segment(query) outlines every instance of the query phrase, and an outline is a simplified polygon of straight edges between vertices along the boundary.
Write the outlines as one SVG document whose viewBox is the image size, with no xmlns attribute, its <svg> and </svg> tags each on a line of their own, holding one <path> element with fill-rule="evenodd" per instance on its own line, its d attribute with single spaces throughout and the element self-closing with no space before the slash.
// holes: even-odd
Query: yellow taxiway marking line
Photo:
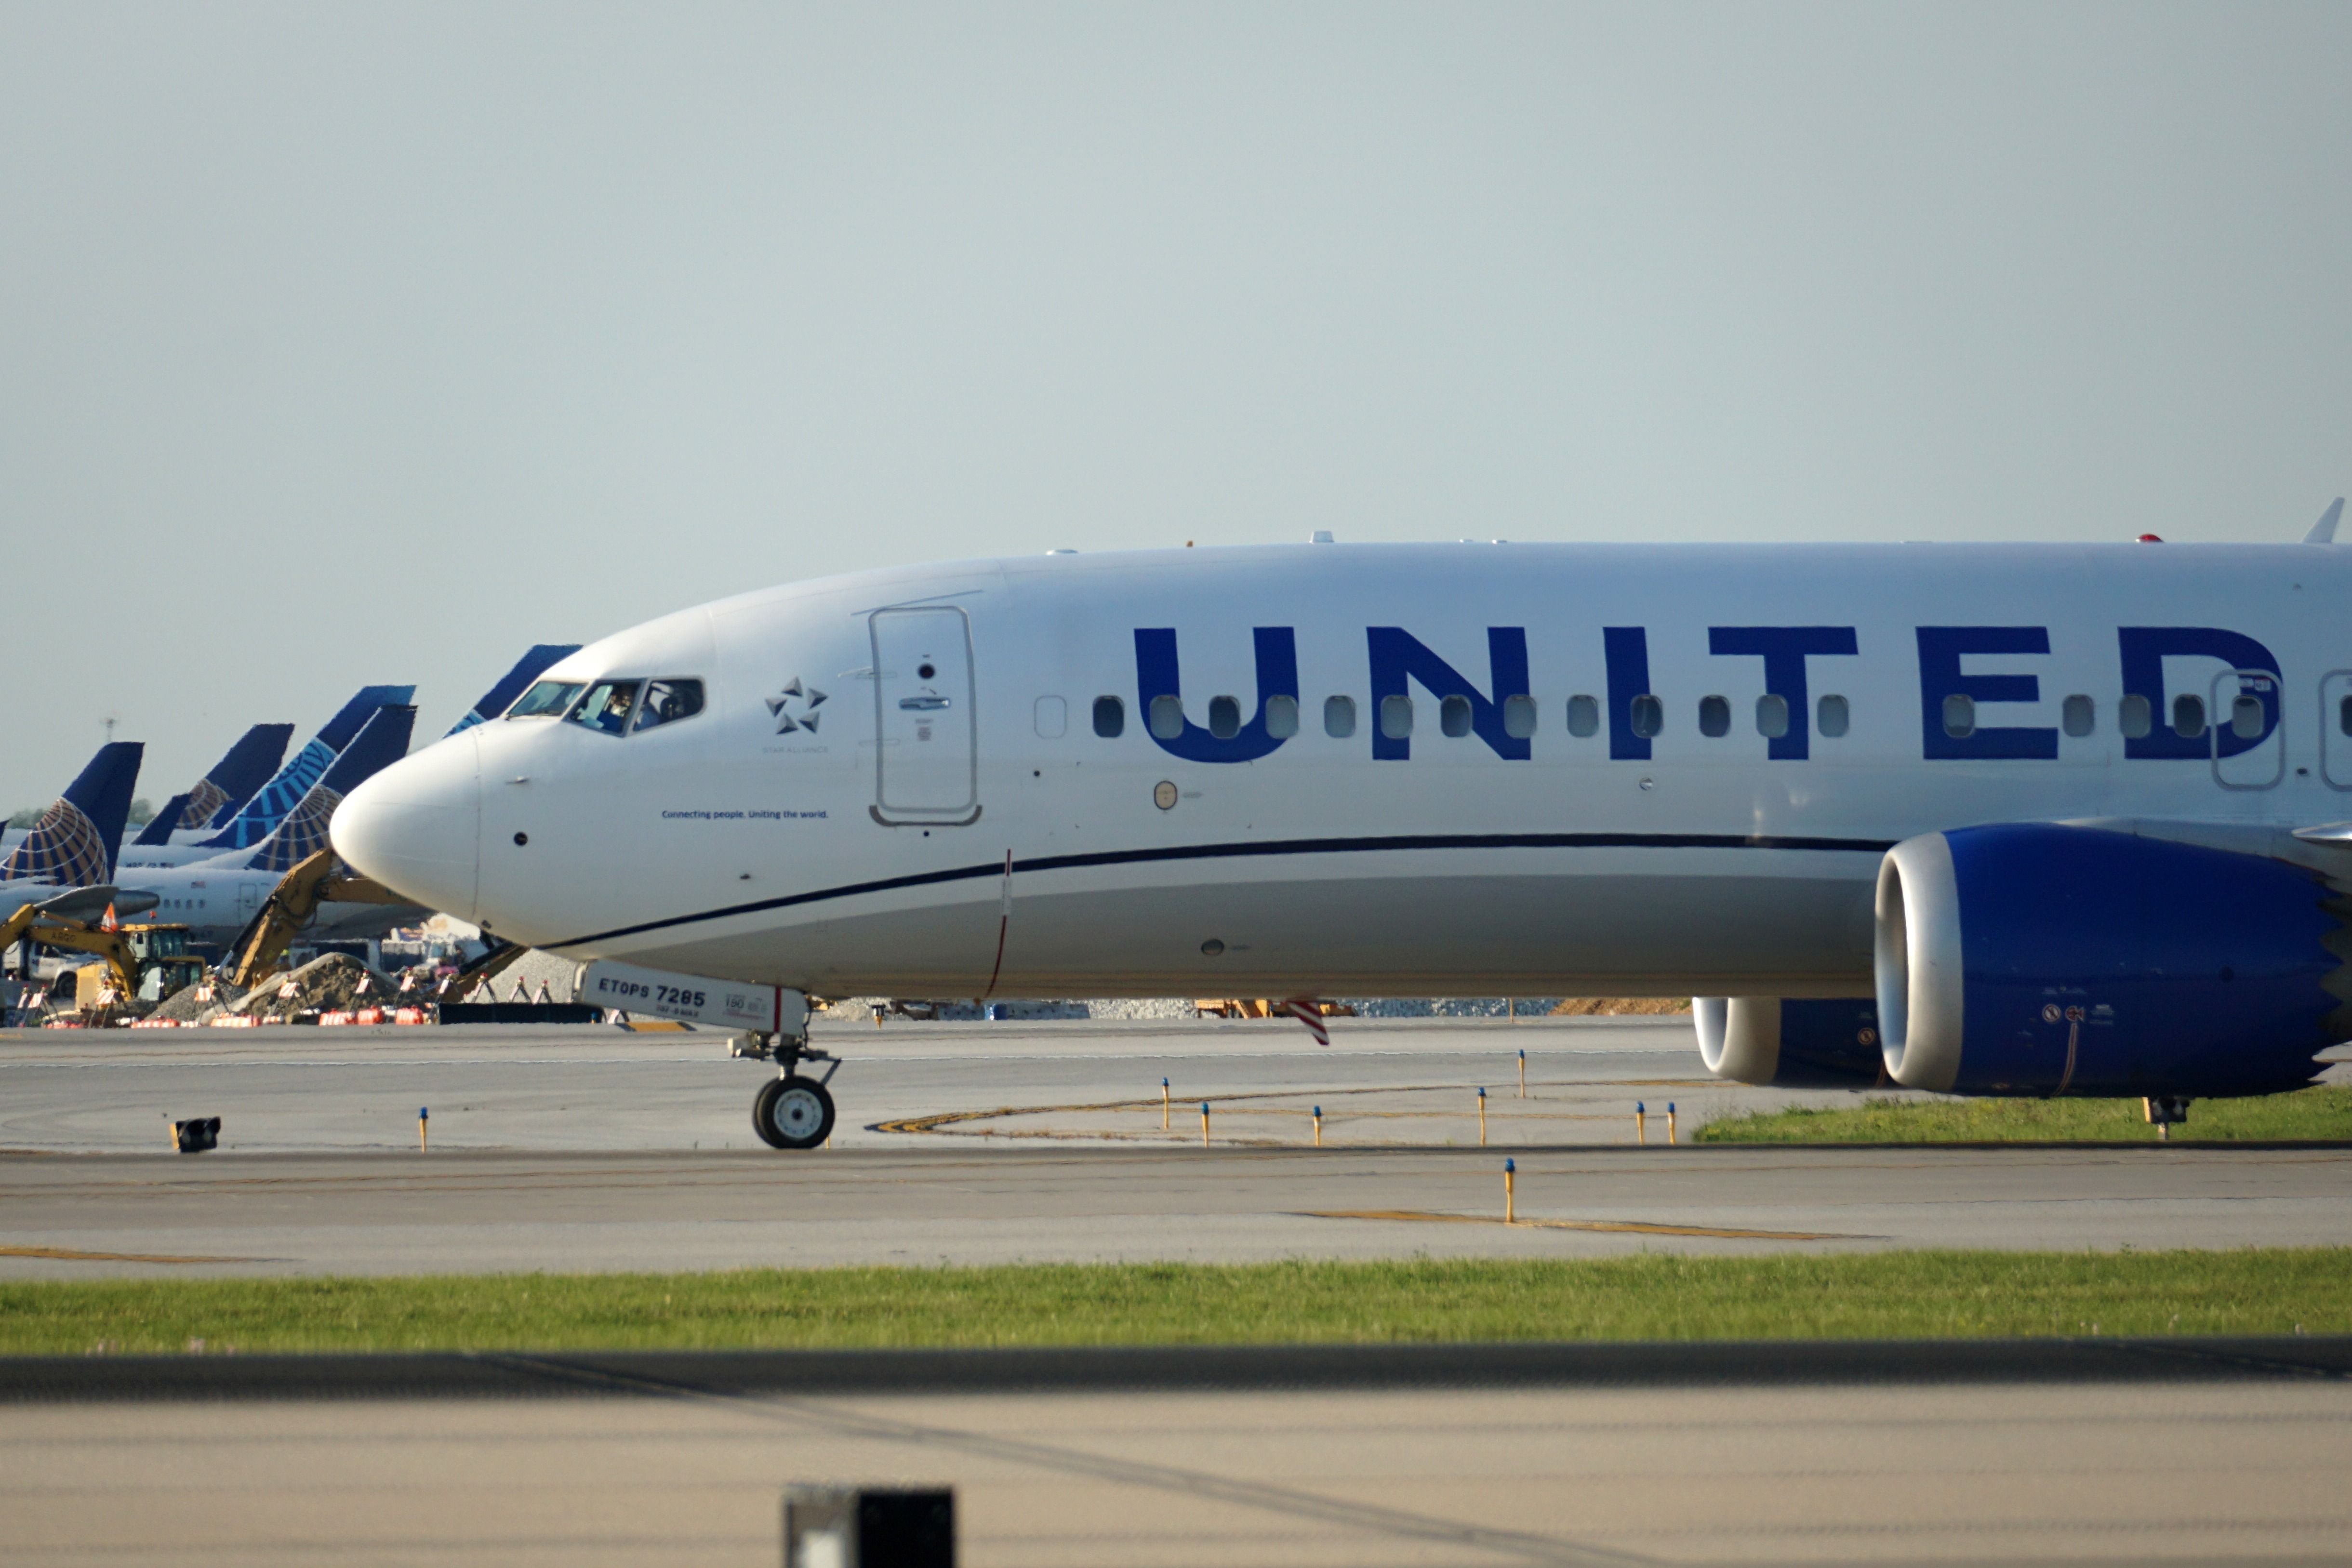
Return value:
<svg viewBox="0 0 2352 1568">
<path fill-rule="evenodd" d="M 159 1264 L 205 1264 L 257 1262 L 266 1260 L 253 1258 L 172 1255 L 152 1255 L 79 1250 L 42 1247 L 0 1246 L 0 1257 L 84 1261 L 123 1261 Z"/>
<path fill-rule="evenodd" d="M 1796 1232 L 1622 1221 L 1521 1218 L 1509 1222 L 1514 1228 L 1535 1227 L 1595 1232 L 1744 1239 L 1765 1239 L 1796 1241 L 1867 1239 L 1861 1237 L 1831 1233 Z M 1502 1216 L 1404 1210 L 1359 1210 L 1351 1211 L 1302 1211 L 1307 1217 L 1504 1225 Z"/>
</svg>

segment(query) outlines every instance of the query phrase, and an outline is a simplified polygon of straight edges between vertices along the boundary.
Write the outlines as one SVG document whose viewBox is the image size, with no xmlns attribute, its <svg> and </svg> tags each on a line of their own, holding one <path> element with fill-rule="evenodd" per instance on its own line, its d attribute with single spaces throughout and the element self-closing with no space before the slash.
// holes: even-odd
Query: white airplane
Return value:
<svg viewBox="0 0 2352 1568">
<path fill-rule="evenodd" d="M 328 825 L 335 809 L 352 789 L 406 753 L 415 710 L 410 704 L 385 704 L 375 708 L 359 731 L 274 829 L 257 844 L 178 867 L 124 867 L 119 874 L 126 893 L 154 900 L 155 920 L 187 924 L 192 941 L 226 949 L 234 944 L 288 870 L 328 845 Z M 432 911 L 393 906 L 329 903 L 321 908 L 304 931 L 314 938 L 353 939 L 380 935 L 394 924 L 423 918 Z"/>
<path fill-rule="evenodd" d="M 351 794 L 332 821 L 335 847 L 360 871 L 509 940 L 577 957 L 797 993 L 960 995 L 1695 994 L 1706 1065 L 1741 1081 L 1878 1082 L 1970 1094 L 2145 1096 L 2170 1116 L 2190 1097 L 2268 1092 L 2310 1080 L 2314 1053 L 2352 1036 L 2352 934 L 2336 901 L 2352 863 L 2352 553 L 2329 543 L 2340 501 L 2304 544 L 1747 546 L 1308 545 L 982 560 L 779 586 L 665 616 L 596 642 L 552 667 L 503 717 L 425 749 Z M 780 1147 L 821 1142 L 832 1106 L 787 1028 L 757 1124 Z"/>
</svg>

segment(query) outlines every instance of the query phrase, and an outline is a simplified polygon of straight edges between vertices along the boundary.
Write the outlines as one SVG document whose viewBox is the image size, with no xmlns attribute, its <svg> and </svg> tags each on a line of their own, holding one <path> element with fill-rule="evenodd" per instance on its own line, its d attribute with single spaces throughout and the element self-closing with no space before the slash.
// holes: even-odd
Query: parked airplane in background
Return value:
<svg viewBox="0 0 2352 1568">
<path fill-rule="evenodd" d="M 0 859 L 0 909 L 12 913 L 25 903 L 37 903 L 68 918 L 96 921 L 110 905 L 126 917 L 152 907 L 152 900 L 120 893 L 113 884 L 114 871 L 143 752 L 140 742 L 110 742 L 102 746 L 21 842 Z"/>
<path fill-rule="evenodd" d="M 189 792 L 174 796 L 151 818 L 132 843 L 139 848 L 160 848 L 170 845 L 174 831 L 200 829 L 218 817 L 224 822 L 233 816 L 272 774 L 281 763 L 293 729 L 291 724 L 261 724 L 251 727 Z"/>
<path fill-rule="evenodd" d="M 255 846 L 221 854 L 208 860 L 170 868 L 126 868 L 121 873 L 127 889 L 155 898 L 156 919 L 187 924 L 191 941 L 224 948 L 230 945 L 288 870 L 328 845 L 328 825 L 336 808 L 353 788 L 405 754 L 414 725 L 415 707 L 389 703 L 375 710 L 362 728 L 270 834 Z M 432 911 L 394 906 L 329 904 L 306 931 L 313 937 L 352 938 L 379 935 L 394 924 L 418 921 Z"/>
<path fill-rule="evenodd" d="M 779 586 L 667 616 L 604 639 L 555 665 L 503 718 L 432 745 L 351 795 L 333 821 L 334 843 L 353 868 L 511 942 L 723 982 L 840 995 L 1697 994 L 1707 1065 L 1746 1081 L 1880 1082 L 1971 1094 L 2147 1096 L 2168 1116 L 2188 1097 L 2275 1091 L 2312 1079 L 2315 1053 L 2352 1035 L 2352 552 L 2329 544 L 2335 511 L 2304 545 L 1292 546 L 984 560 Z M 831 1106 L 788 1037 L 758 1111 L 763 1137 L 801 1147 L 821 1141 Z"/>
<path fill-rule="evenodd" d="M 125 849 L 121 865 L 126 869 L 189 865 L 260 844 L 317 782 L 381 707 L 409 702 L 415 687 L 388 685 L 362 687 L 291 760 L 240 805 L 224 805 L 204 825 L 175 830 L 168 845 L 138 844 Z"/>
</svg>

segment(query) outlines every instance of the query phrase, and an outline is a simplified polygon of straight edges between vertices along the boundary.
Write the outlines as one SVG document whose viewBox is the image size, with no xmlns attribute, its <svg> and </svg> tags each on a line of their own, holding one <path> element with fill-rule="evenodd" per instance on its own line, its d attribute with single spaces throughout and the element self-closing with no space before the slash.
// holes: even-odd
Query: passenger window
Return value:
<svg viewBox="0 0 2352 1568">
<path fill-rule="evenodd" d="M 1599 701 L 1591 695 L 1576 695 L 1569 700 L 1566 711 L 1567 727 L 1571 736 L 1578 738 L 1588 738 L 1598 732 L 1600 717 Z M 2347 698 L 2347 712 L 2352 712 L 2352 698 Z"/>
<path fill-rule="evenodd" d="M 2232 701 L 2231 730 L 2237 738 L 2250 740 L 2259 738 L 2263 733 L 2264 719 L 2263 706 L 2259 698 L 2242 694 Z"/>
<path fill-rule="evenodd" d="M 1973 697 L 1964 693 L 1950 693 L 1943 699 L 1941 717 L 1943 729 L 1948 737 L 1956 739 L 1966 738 L 1973 734 L 1975 725 Z"/>
<path fill-rule="evenodd" d="M 1850 726 L 1850 710 L 1848 700 L 1841 695 L 1830 694 L 1821 698 L 1817 705 L 1816 727 L 1818 733 L 1826 738 L 1839 738 L 1848 733 Z"/>
<path fill-rule="evenodd" d="M 2201 698 L 2192 694 L 2183 694 L 2176 697 L 2173 706 L 2172 726 L 2177 735 L 2189 740 L 2204 735 L 2207 727 L 2204 703 Z"/>
<path fill-rule="evenodd" d="M 1094 732 L 1101 738 L 1117 738 L 1124 733 L 1124 705 L 1118 696 L 1099 696 L 1094 700 L 1092 712 Z"/>
<path fill-rule="evenodd" d="M 1702 734 L 1709 738 L 1719 738 L 1727 734 L 1730 725 L 1730 710 L 1727 700 L 1718 695 L 1710 695 L 1701 699 L 1699 705 L 1699 728 Z"/>
<path fill-rule="evenodd" d="M 542 680 L 533 685 L 509 708 L 505 716 L 511 719 L 561 717 L 583 689 L 583 683 L 549 680 Z"/>
<path fill-rule="evenodd" d="M 1473 716 L 1471 706 L 1467 699 L 1457 694 L 1445 697 L 1440 704 L 1441 732 L 1448 738 L 1465 738 L 1471 732 Z"/>
<path fill-rule="evenodd" d="M 2340 700 L 2338 712 L 2339 729 L 2345 734 L 2352 737 L 2352 695 L 2347 695 Z"/>
<path fill-rule="evenodd" d="M 649 682 L 632 730 L 640 731 L 698 714 L 704 708 L 703 682 L 697 679 L 660 679 Z"/>
<path fill-rule="evenodd" d="M 2095 728 L 2095 702 L 2088 695 L 2076 694 L 2066 697 L 2062 706 L 2062 725 L 2067 736 L 2079 738 L 2090 735 Z"/>
<path fill-rule="evenodd" d="M 1406 695 L 1391 695 L 1381 700 L 1380 722 L 1381 735 L 1391 740 L 1407 738 L 1412 734 L 1413 717 L 1412 699 Z"/>
<path fill-rule="evenodd" d="M 1515 739 L 1526 739 L 1532 736 L 1537 728 L 1538 708 L 1532 697 L 1523 694 L 1508 697 L 1504 703 L 1503 715 L 1505 734 Z"/>
<path fill-rule="evenodd" d="M 1034 722 L 1035 732 L 1042 739 L 1058 739 L 1066 736 L 1067 722 L 1066 700 L 1060 696 L 1045 696 L 1037 699 L 1034 706 Z"/>
<path fill-rule="evenodd" d="M 1212 697 L 1208 710 L 1210 731 L 1215 739 L 1229 740 L 1236 736 L 1241 727 L 1240 709 L 1236 699 L 1229 694 Z"/>
<path fill-rule="evenodd" d="M 1655 695 L 1643 694 L 1632 698 L 1629 704 L 1629 719 L 1633 732 L 1638 738 L 1652 738 L 1662 732 L 1664 725 L 1664 706 Z"/>
<path fill-rule="evenodd" d="M 1152 699 L 1148 710 L 1148 720 L 1150 732 L 1156 739 L 1170 740 L 1181 738 L 1183 733 L 1185 721 L 1181 697 L 1171 694 L 1164 694 Z"/>
<path fill-rule="evenodd" d="M 2127 739 L 2141 739 L 2148 735 L 2152 729 L 2152 705 L 2149 699 L 2141 694 L 2127 694 L 2121 699 L 2117 710 L 2117 725 L 2119 733 Z"/>
<path fill-rule="evenodd" d="M 1346 696 L 1335 695 L 1328 698 L 1324 705 L 1324 725 L 1328 736 L 1342 739 L 1351 737 L 1356 731 L 1356 709 L 1352 699 Z"/>
<path fill-rule="evenodd" d="M 641 683 L 635 680 L 600 682 L 590 688 L 585 699 L 571 716 L 572 721 L 600 731 L 616 736 L 625 734 L 630 711 Z"/>
<path fill-rule="evenodd" d="M 1789 725 L 1789 707 L 1785 697 L 1776 693 L 1767 693 L 1758 699 L 1756 709 L 1756 725 L 1759 733 L 1768 738 L 1778 739 L 1786 736 Z"/>
<path fill-rule="evenodd" d="M 1296 735 L 1299 726 L 1297 700 L 1286 694 L 1276 694 L 1267 697 L 1263 705 L 1266 734 L 1272 740 L 1285 740 Z"/>
</svg>

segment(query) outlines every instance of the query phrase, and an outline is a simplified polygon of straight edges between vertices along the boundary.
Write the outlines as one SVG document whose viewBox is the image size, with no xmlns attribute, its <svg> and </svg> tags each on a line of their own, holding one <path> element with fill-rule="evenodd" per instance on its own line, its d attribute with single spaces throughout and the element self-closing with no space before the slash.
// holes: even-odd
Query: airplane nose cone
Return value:
<svg viewBox="0 0 2352 1568">
<path fill-rule="evenodd" d="M 416 903 L 470 921 L 476 918 L 480 812 L 478 744 L 471 733 L 460 733 L 385 768 L 353 790 L 337 807 L 330 826 L 330 837 L 338 854 L 357 871 L 396 890 Z"/>
</svg>

